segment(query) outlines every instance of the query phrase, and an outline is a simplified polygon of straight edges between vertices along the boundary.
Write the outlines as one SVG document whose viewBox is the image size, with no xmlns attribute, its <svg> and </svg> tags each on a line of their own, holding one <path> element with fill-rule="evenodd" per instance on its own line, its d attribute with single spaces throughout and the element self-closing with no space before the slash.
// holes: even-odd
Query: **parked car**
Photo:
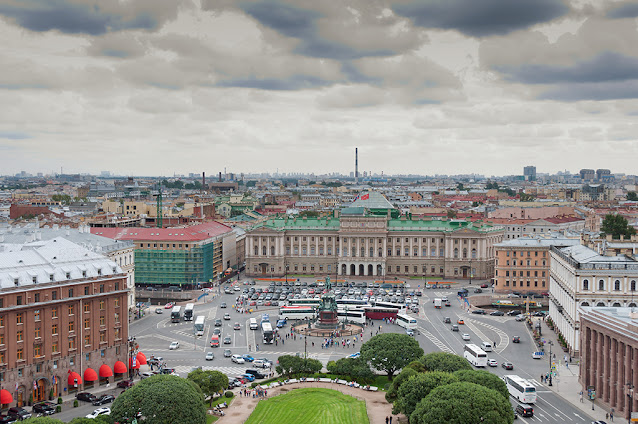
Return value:
<svg viewBox="0 0 638 424">
<path fill-rule="evenodd" d="M 506 314 L 502 311 L 494 311 L 489 314 L 492 316 L 503 316 Z"/>
<path fill-rule="evenodd" d="M 509 298 L 520 298 L 520 296 L 518 294 L 510 293 L 506 296 Z"/>
<path fill-rule="evenodd" d="M 482 309 L 476 309 L 472 311 L 473 314 L 477 314 L 484 315 L 486 314 L 486 311 Z"/>
<path fill-rule="evenodd" d="M 512 370 L 513 368 L 513 364 L 509 362 L 503 362 L 501 366 L 505 369 L 508 370 Z"/>
<path fill-rule="evenodd" d="M 8 415 L 18 417 L 19 420 L 25 420 L 32 417 L 32 414 L 27 411 L 23 408 L 19 407 L 12 407 L 7 410 Z"/>
<path fill-rule="evenodd" d="M 513 336 L 513 343 L 520 343 L 520 336 Z"/>
<path fill-rule="evenodd" d="M 135 384 L 132 380 L 125 380 L 117 382 L 117 386 L 118 388 L 122 388 L 127 389 L 131 387 Z"/>
<path fill-rule="evenodd" d="M 81 401 L 91 402 L 91 403 L 96 400 L 96 396 L 88 392 L 81 392 L 76 394 L 76 399 L 80 400 Z"/>
<path fill-rule="evenodd" d="M 245 361 L 241 355 L 235 354 L 231 356 L 231 358 L 232 362 L 241 364 L 245 363 Z"/>
<path fill-rule="evenodd" d="M 347 358 L 355 359 L 360 357 L 360 352 L 355 352 L 355 353 L 348 355 Z"/>
<path fill-rule="evenodd" d="M 175 350 L 179 348 L 179 342 L 176 341 L 172 342 L 169 346 L 169 350 Z"/>
<path fill-rule="evenodd" d="M 493 359 L 488 359 L 487 364 L 489 365 L 487 366 L 493 367 L 497 367 L 498 365 L 497 361 Z"/>
<path fill-rule="evenodd" d="M 162 308 L 159 308 L 159 307 L 155 309 L 155 313 L 158 314 L 162 314 L 163 312 Z"/>
<path fill-rule="evenodd" d="M 205 360 L 210 361 L 208 360 L 213 360 L 214 358 L 214 353 L 212 352 L 207 352 L 205 356 Z"/>
<path fill-rule="evenodd" d="M 33 413 L 39 413 L 45 415 L 53 415 L 56 411 L 56 405 L 51 402 L 44 401 L 44 402 L 37 403 L 33 405 L 32 410 Z"/>
<path fill-rule="evenodd" d="M 110 415 L 111 411 L 112 410 L 108 407 L 103 407 L 95 410 L 91 413 L 87 415 L 86 414 L 86 418 L 93 419 L 100 415 Z"/>
<path fill-rule="evenodd" d="M 0 415 L 0 424 L 12 424 L 18 422 L 19 418 L 17 416 L 11 415 Z"/>
<path fill-rule="evenodd" d="M 106 404 L 106 403 L 110 403 L 114 401 L 115 397 L 111 395 L 106 394 L 100 396 L 94 401 L 91 403 L 95 406 L 100 406 Z"/>
<path fill-rule="evenodd" d="M 150 377 L 156 374 L 152 373 L 153 372 L 143 372 L 141 373 L 140 374 L 140 379 L 145 379 Z"/>
</svg>

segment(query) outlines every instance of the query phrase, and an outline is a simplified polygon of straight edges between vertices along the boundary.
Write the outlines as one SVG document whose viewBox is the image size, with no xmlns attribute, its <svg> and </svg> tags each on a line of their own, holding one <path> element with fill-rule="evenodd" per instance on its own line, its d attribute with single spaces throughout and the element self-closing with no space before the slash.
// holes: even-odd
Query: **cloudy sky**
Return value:
<svg viewBox="0 0 638 424">
<path fill-rule="evenodd" d="M 354 161 L 354 146 L 359 148 L 359 171 L 430 174 L 481 173 L 488 175 L 521 174 L 523 165 L 536 164 L 538 172 L 600 168 L 635 174 L 638 151 L 638 0 L 373 0 L 322 1 L 312 0 L 0 0 L 0 175 L 18 172 L 93 172 L 105 170 L 131 175 L 163 175 L 206 171 L 209 175 L 225 168 L 230 172 L 351 172 Z"/>
</svg>

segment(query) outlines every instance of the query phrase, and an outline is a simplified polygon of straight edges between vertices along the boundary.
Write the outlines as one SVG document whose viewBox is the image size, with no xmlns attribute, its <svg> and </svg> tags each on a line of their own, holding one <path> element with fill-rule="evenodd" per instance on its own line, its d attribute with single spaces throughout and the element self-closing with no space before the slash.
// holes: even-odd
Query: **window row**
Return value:
<svg viewBox="0 0 638 424">
<path fill-rule="evenodd" d="M 534 281 L 532 286 L 532 282 L 528 280 L 526 281 L 522 281 L 513 280 L 511 283 L 512 288 L 513 287 L 517 287 L 517 283 L 518 283 L 518 287 L 540 287 L 545 288 L 546 286 L 546 281 L 541 279 L 540 286 L 538 281 Z M 506 279 L 505 284 L 505 286 L 508 287 L 510 286 L 510 281 Z"/>
<path fill-rule="evenodd" d="M 615 280 L 613 284 L 613 291 L 622 291 L 622 284 L 620 280 Z M 590 291 L 590 283 L 588 279 L 584 279 L 582 282 L 582 291 Z M 605 280 L 598 280 L 598 291 L 606 291 L 606 284 Z M 629 290 L 633 292 L 636 291 L 636 281 L 632 279 L 629 286 Z"/>
</svg>

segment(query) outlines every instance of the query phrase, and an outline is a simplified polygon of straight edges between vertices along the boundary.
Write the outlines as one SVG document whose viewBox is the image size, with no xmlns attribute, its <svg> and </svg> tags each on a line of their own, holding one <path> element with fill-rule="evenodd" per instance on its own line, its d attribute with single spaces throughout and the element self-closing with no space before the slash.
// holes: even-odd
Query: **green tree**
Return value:
<svg viewBox="0 0 638 424">
<path fill-rule="evenodd" d="M 503 395 L 505 399 L 509 399 L 509 392 L 504 381 L 496 375 L 483 370 L 460 370 L 453 373 L 453 375 L 461 382 L 468 382 L 478 384 L 491 389 L 495 390 Z"/>
<path fill-rule="evenodd" d="M 228 376 L 218 371 L 204 371 L 200 369 L 197 369 L 188 374 L 188 379 L 198 385 L 205 396 L 210 397 L 210 404 L 212 407 L 213 398 L 214 394 L 224 390 L 228 385 Z"/>
<path fill-rule="evenodd" d="M 303 373 L 310 374 L 319 372 L 323 367 L 322 363 L 318 360 L 314 359 L 310 359 L 289 355 L 283 355 L 278 358 L 279 365 L 276 368 L 277 373 L 289 376 Z"/>
<path fill-rule="evenodd" d="M 627 200 L 630 201 L 638 201 L 638 195 L 636 192 L 632 191 L 629 191 L 627 195 Z"/>
<path fill-rule="evenodd" d="M 351 379 L 363 380 L 370 381 L 374 379 L 374 374 L 367 363 L 360 358 L 342 358 L 336 361 L 330 361 L 327 365 L 327 369 L 330 373 L 340 375 L 347 376 Z"/>
<path fill-rule="evenodd" d="M 458 382 L 458 378 L 451 374 L 446 372 L 436 371 L 419 374 L 411 377 L 404 383 L 400 387 L 397 395 L 397 399 L 394 403 L 393 408 L 394 413 L 402 412 L 409 417 L 414 411 L 418 403 L 430 393 L 431 391 L 440 386 Z"/>
<path fill-rule="evenodd" d="M 457 216 L 457 212 L 454 210 L 450 210 L 452 209 L 448 210 L 447 211 L 447 217 L 450 218 L 455 218 Z"/>
<path fill-rule="evenodd" d="M 33 417 L 26 420 L 22 421 L 22 423 L 29 424 L 64 424 L 64 422 L 60 420 L 54 418 L 46 417 Z"/>
<path fill-rule="evenodd" d="M 375 336 L 362 345 L 360 352 L 363 359 L 368 362 L 374 369 L 385 371 L 388 375 L 391 381 L 394 373 L 423 355 L 423 350 L 414 338 L 404 334 L 390 333 L 386 333 Z"/>
<path fill-rule="evenodd" d="M 93 419 L 92 419 L 84 417 L 77 417 L 71 420 L 69 424 L 112 424 L 113 420 L 111 419 L 110 415 L 100 415 Z"/>
<path fill-rule="evenodd" d="M 55 194 L 53 195 L 52 196 L 52 200 L 56 202 L 60 202 L 65 205 L 67 205 L 71 203 L 72 199 L 70 195 L 62 194 Z"/>
<path fill-rule="evenodd" d="M 424 372 L 428 371 L 427 370 L 423 364 L 418 359 L 414 361 L 413 361 L 409 364 L 408 365 L 409 368 L 411 368 L 420 373 Z"/>
<path fill-rule="evenodd" d="M 635 229 L 629 225 L 627 219 L 621 215 L 617 214 L 607 214 L 604 218 L 602 223 L 601 230 L 604 234 L 611 234 L 613 239 L 619 239 L 621 235 L 628 237 L 636 233 Z"/>
<path fill-rule="evenodd" d="M 402 384 L 406 382 L 409 378 L 418 374 L 418 373 L 412 366 L 411 364 L 403 369 L 393 380 L 390 386 L 385 395 L 386 400 L 391 403 L 395 401 L 398 395 L 398 391 Z"/>
<path fill-rule="evenodd" d="M 419 424 L 483 423 L 498 424 L 512 424 L 514 419 L 513 411 L 508 399 L 503 398 L 497 391 L 472 383 L 464 382 L 459 382 L 440 386 L 434 389 L 423 399 L 419 402 L 415 410 L 410 416 L 410 424 Z"/>
<path fill-rule="evenodd" d="M 465 370 L 463 369 L 471 370 L 472 368 L 470 364 L 464 358 L 457 355 L 444 352 L 434 352 L 426 355 L 420 359 L 420 360 L 428 371 L 435 371 L 454 372 L 458 370 Z"/>
<path fill-rule="evenodd" d="M 190 380 L 171 375 L 155 375 L 141 381 L 117 397 L 112 406 L 111 418 L 115 421 L 120 421 L 133 417 L 139 412 L 145 417 L 144 422 L 148 424 L 160 424 L 185 423 L 202 424 L 206 423 L 206 411 L 203 401 L 204 397 L 198 386 Z"/>
</svg>

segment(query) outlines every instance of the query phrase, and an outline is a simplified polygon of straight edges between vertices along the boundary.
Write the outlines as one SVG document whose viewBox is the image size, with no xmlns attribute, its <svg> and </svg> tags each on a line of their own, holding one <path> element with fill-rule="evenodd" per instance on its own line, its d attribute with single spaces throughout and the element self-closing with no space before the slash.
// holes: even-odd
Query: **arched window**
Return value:
<svg viewBox="0 0 638 424">
<path fill-rule="evenodd" d="M 599 302 L 595 305 L 598 307 L 603 307 L 605 306 L 604 302 Z"/>
<path fill-rule="evenodd" d="M 476 249 L 472 249 L 471 254 L 472 259 L 476 259 L 477 257 L 477 253 Z"/>
<path fill-rule="evenodd" d="M 582 301 L 581 306 L 590 306 L 588 302 L 583 302 Z"/>
<path fill-rule="evenodd" d="M 275 247 L 273 246 L 271 246 L 271 255 L 274 256 L 275 254 Z"/>
<path fill-rule="evenodd" d="M 259 253 L 258 252 L 258 246 L 254 246 L 254 254 L 256 257 Z"/>
<path fill-rule="evenodd" d="M 262 255 L 265 256 L 267 255 L 267 250 L 266 246 L 263 246 L 262 249 Z"/>
<path fill-rule="evenodd" d="M 605 283 L 604 285 L 604 280 L 599 280 L 598 289 L 600 291 L 604 291 L 605 287 L 604 289 Z"/>
<path fill-rule="evenodd" d="M 588 291 L 589 289 L 589 282 L 586 278 L 584 281 L 583 279 L 583 291 Z"/>
<path fill-rule="evenodd" d="M 636 307 L 636 303 L 633 302 L 629 304 L 628 307 L 633 307 L 631 308 Z"/>
<path fill-rule="evenodd" d="M 614 302 L 612 305 L 612 307 L 621 307 L 621 304 L 618 302 Z"/>
<path fill-rule="evenodd" d="M 630 289 L 632 292 L 636 290 L 636 281 L 634 280 L 633 279 L 630 283 Z"/>
<path fill-rule="evenodd" d="M 458 258 L 459 253 L 458 248 L 455 248 L 454 251 L 454 258 Z"/>
<path fill-rule="evenodd" d="M 615 280 L 614 285 L 614 289 L 615 291 L 619 291 L 621 290 L 620 286 L 621 284 L 619 280 Z"/>
</svg>

